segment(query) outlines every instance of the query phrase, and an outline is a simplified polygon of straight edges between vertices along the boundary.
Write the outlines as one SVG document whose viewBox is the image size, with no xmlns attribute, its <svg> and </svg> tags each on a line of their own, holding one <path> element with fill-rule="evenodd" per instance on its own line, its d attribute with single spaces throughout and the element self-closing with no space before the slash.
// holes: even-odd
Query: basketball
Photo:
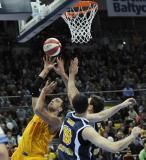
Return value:
<svg viewBox="0 0 146 160">
<path fill-rule="evenodd" d="M 44 42 L 43 49 L 45 53 L 49 56 L 53 57 L 58 55 L 60 53 L 61 49 L 61 44 L 59 40 L 55 38 L 50 38 L 48 39 Z"/>
</svg>

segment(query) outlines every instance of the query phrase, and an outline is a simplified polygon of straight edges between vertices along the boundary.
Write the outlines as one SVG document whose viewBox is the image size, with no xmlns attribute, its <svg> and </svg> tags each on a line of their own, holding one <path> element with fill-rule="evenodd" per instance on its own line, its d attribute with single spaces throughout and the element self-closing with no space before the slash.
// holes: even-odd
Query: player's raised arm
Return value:
<svg viewBox="0 0 146 160">
<path fill-rule="evenodd" d="M 61 119 L 56 116 L 58 115 L 55 115 L 48 111 L 45 107 L 45 100 L 46 96 L 54 90 L 57 84 L 56 82 L 51 82 L 49 85 L 48 81 L 47 81 L 44 87 L 41 92 L 36 104 L 35 110 L 34 110 L 37 115 L 42 119 L 49 124 L 50 127 L 51 125 L 51 129 L 52 127 L 54 131 L 60 127 L 61 123 Z M 51 103 L 53 103 L 52 101 Z"/>
<path fill-rule="evenodd" d="M 71 104 L 72 104 L 72 101 L 75 96 L 75 95 L 79 93 L 79 91 L 76 86 L 75 83 L 75 77 L 78 72 L 78 59 L 77 58 L 73 58 L 75 59 L 71 61 L 69 69 L 69 75 L 68 86 L 68 90 L 67 88 L 68 92 L 68 96 Z"/>
<path fill-rule="evenodd" d="M 60 75 L 64 83 L 66 88 L 67 88 L 68 82 L 68 78 L 69 78 L 65 71 L 64 67 L 64 63 L 63 59 L 59 58 L 56 59 L 57 65 L 58 66 L 54 66 L 54 69 L 57 74 Z"/>
<path fill-rule="evenodd" d="M 71 61 L 70 70 L 71 78 L 70 76 L 70 81 L 71 87 L 70 85 L 69 90 L 71 90 L 70 94 L 69 95 L 68 86 L 68 82 L 69 78 L 65 71 L 64 67 L 64 63 L 63 59 L 59 58 L 57 58 L 57 66 L 54 66 L 54 69 L 57 74 L 60 75 L 65 85 L 67 90 L 70 103 L 72 104 L 72 100 L 74 96 L 78 93 L 79 93 L 79 92 L 75 85 L 75 77 L 78 71 L 78 60 L 77 58 L 73 58 L 75 59 Z"/>
<path fill-rule="evenodd" d="M 44 81 L 44 80 L 48 74 L 50 70 L 54 67 L 55 63 L 53 63 L 48 60 L 48 56 L 46 54 L 46 57 L 43 57 L 44 66 L 43 69 L 39 75 L 36 79 L 32 88 L 32 106 L 34 111 L 36 104 L 36 103 L 40 94 L 40 91 L 39 90 Z"/>
<path fill-rule="evenodd" d="M 68 95 L 70 102 L 72 105 L 72 100 L 75 95 L 79 92 L 76 86 L 75 85 L 75 77 L 78 71 L 78 60 L 76 57 L 72 62 L 71 60 L 70 71 L 70 87 L 69 91 L 67 85 L 69 79 L 67 74 L 65 73 L 64 64 L 63 60 L 61 58 L 57 58 L 57 66 L 54 66 L 54 69 L 58 75 L 60 75 L 62 79 L 63 80 L 66 87 L 67 87 Z M 120 110 L 124 108 L 129 106 L 130 104 L 132 105 L 136 104 L 136 101 L 132 98 L 130 98 L 128 99 L 122 103 L 111 108 L 97 113 L 92 114 L 88 114 L 86 118 L 90 121 L 93 122 L 103 121 L 104 120 L 111 117 L 115 114 Z"/>
<path fill-rule="evenodd" d="M 116 152 L 123 150 L 125 148 L 127 148 L 130 143 L 134 141 L 136 137 L 140 134 L 141 130 L 139 127 L 134 127 L 131 133 L 132 134 L 127 137 L 119 141 L 113 142 L 111 142 L 97 133 L 92 127 L 87 127 L 83 130 L 82 135 L 83 139 L 86 140 L 90 141 L 90 142 L 96 146 L 97 146 L 107 151 L 115 153 Z"/>
<path fill-rule="evenodd" d="M 89 114 L 88 113 L 86 118 L 90 121 L 93 122 L 97 122 L 102 121 L 113 116 L 115 114 L 120 110 L 131 105 L 135 105 L 136 104 L 136 100 L 133 98 L 128 98 L 128 99 L 118 105 L 114 106 L 109 109 L 107 109 L 98 113 Z"/>
</svg>

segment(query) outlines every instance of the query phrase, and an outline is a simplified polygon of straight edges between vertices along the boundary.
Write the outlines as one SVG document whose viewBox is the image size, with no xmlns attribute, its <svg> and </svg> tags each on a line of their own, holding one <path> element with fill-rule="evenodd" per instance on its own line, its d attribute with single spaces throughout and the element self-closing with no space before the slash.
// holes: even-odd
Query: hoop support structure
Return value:
<svg viewBox="0 0 146 160">
<path fill-rule="evenodd" d="M 98 10 L 98 4 L 96 2 L 90 1 L 80 1 L 80 2 L 76 4 L 61 16 L 68 25 L 69 26 L 72 37 L 71 38 L 72 43 L 85 43 L 89 42 L 92 37 L 91 32 L 91 26 L 93 19 L 94 18 L 96 13 Z"/>
</svg>

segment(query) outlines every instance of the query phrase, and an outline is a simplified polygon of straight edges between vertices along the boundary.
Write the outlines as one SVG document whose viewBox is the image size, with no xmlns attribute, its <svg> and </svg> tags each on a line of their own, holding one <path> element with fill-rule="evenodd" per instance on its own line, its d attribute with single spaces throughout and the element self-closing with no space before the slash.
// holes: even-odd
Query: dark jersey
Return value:
<svg viewBox="0 0 146 160">
<path fill-rule="evenodd" d="M 90 160 L 91 158 L 91 151 L 90 153 L 91 147 L 91 143 L 88 141 L 83 140 L 82 135 L 82 133 L 83 129 L 91 125 L 87 124 L 90 122 L 87 119 L 75 116 L 75 112 L 69 112 L 65 118 L 64 122 L 61 128 L 60 135 L 60 143 L 58 147 L 58 150 L 59 160 Z"/>
</svg>

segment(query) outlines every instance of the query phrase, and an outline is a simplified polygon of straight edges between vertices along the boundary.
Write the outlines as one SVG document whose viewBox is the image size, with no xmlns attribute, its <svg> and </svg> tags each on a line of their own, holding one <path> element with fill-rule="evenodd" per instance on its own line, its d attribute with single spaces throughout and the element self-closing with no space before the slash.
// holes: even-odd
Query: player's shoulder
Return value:
<svg viewBox="0 0 146 160">
<path fill-rule="evenodd" d="M 85 134 L 89 134 L 90 133 L 91 134 L 95 132 L 95 130 L 91 125 L 88 125 L 84 126 L 83 130 Z"/>
<path fill-rule="evenodd" d="M 32 118 L 32 120 L 30 121 L 35 122 L 42 122 L 44 121 L 40 118 L 42 117 L 39 117 L 39 116 L 35 114 Z"/>
<path fill-rule="evenodd" d="M 87 125 L 87 126 L 83 128 L 82 132 L 82 136 L 84 140 L 89 140 L 91 137 L 97 136 L 97 133 L 93 127 L 89 125 Z M 95 136 L 93 136 L 93 135 L 94 135 Z"/>
<path fill-rule="evenodd" d="M 71 117 L 75 112 L 76 111 L 71 111 L 66 114 L 66 118 Z"/>
</svg>

